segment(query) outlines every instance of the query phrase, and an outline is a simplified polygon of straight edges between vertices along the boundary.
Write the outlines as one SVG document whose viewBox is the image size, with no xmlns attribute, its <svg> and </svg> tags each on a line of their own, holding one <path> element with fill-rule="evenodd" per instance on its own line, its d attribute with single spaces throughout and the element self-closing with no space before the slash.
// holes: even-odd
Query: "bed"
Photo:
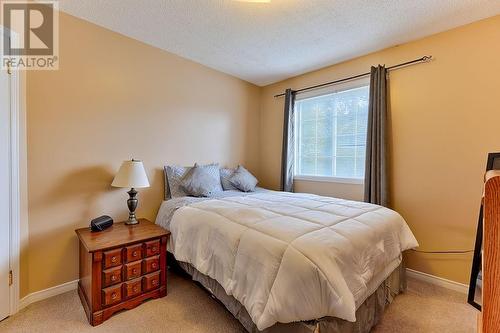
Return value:
<svg viewBox="0 0 500 333">
<path fill-rule="evenodd" d="M 406 286 L 401 252 L 419 245 L 403 218 L 397 213 L 384 207 L 365 203 L 309 194 L 280 192 L 259 189 L 254 192 L 225 191 L 211 198 L 180 197 L 163 201 L 155 223 L 172 231 L 168 249 L 182 268 L 214 295 L 242 324 L 248 332 L 368 332 L 378 322 L 385 307 Z"/>
</svg>

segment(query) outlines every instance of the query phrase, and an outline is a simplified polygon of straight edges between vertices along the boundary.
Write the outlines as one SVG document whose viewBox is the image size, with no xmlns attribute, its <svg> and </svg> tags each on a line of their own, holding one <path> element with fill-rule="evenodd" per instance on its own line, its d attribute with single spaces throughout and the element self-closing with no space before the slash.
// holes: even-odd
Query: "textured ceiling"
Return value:
<svg viewBox="0 0 500 333">
<path fill-rule="evenodd" d="M 500 0 L 273 0 L 269 3 L 254 3 L 224 0 L 60 0 L 60 10 L 133 38 L 259 85 L 265 85 L 345 60 L 462 25 L 500 13 Z"/>
</svg>

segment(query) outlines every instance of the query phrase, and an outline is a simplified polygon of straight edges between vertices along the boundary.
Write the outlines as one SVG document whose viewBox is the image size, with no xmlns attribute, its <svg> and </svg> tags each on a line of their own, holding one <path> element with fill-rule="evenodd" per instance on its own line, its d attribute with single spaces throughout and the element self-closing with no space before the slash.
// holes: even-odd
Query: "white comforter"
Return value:
<svg viewBox="0 0 500 333">
<path fill-rule="evenodd" d="M 189 263 L 202 273 L 218 281 L 226 291 L 244 305 L 259 330 L 267 328 L 278 322 L 284 323 L 333 316 L 355 322 L 355 309 L 368 295 L 370 283 L 376 276 L 384 275 L 380 282 L 400 263 L 402 251 L 419 245 L 402 217 L 392 210 L 375 205 L 307 194 L 276 192 L 271 191 L 244 196 L 239 196 L 194 202 L 177 210 L 170 221 L 171 249 L 177 260 Z"/>
</svg>

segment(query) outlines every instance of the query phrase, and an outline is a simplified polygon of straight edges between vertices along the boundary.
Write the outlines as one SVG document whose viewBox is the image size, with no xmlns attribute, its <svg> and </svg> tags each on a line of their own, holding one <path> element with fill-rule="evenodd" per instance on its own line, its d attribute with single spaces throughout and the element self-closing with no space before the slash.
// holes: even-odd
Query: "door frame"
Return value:
<svg viewBox="0 0 500 333">
<path fill-rule="evenodd" d="M 10 205 L 9 248 L 9 264 L 12 277 L 12 283 L 9 287 L 9 295 L 10 315 L 17 313 L 19 309 L 20 291 L 20 259 L 21 237 L 21 214 L 23 208 L 26 219 L 27 217 L 27 208 L 21 206 L 23 194 L 23 200 L 27 199 L 26 185 L 22 189 L 21 184 L 27 180 L 26 167 L 21 168 L 21 153 L 26 160 L 26 135 L 25 90 L 24 86 L 25 82 L 25 74 L 17 70 L 11 69 L 8 73 L 10 80 L 10 150 L 9 158 L 10 170 L 9 195 Z M 8 29 L 0 25 L 0 32 L 6 36 Z M 10 36 L 15 40 L 19 37 L 15 32 L 11 32 Z"/>
<path fill-rule="evenodd" d="M 10 156 L 11 173 L 10 190 L 10 202 L 11 206 L 10 213 L 11 217 L 10 234 L 10 268 L 12 272 L 12 283 L 10 287 L 10 311 L 11 315 L 17 313 L 19 304 L 20 286 L 20 245 L 21 239 L 20 235 L 21 215 L 21 189 L 20 148 L 21 140 L 20 97 L 20 74 L 18 70 L 12 70 L 10 75 L 11 93 L 10 122 L 10 143 L 11 147 Z"/>
</svg>

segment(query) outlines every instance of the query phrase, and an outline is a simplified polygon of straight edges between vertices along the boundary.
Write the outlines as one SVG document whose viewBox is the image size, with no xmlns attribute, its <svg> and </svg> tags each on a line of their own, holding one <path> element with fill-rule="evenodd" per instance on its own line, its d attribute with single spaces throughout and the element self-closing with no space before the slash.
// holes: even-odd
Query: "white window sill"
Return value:
<svg viewBox="0 0 500 333">
<path fill-rule="evenodd" d="M 360 178 L 341 178 L 337 177 L 317 176 L 305 176 L 299 175 L 301 176 L 294 176 L 294 180 L 303 181 L 324 182 L 338 183 L 347 184 L 360 184 L 358 185 L 364 184 L 364 179 Z"/>
</svg>

